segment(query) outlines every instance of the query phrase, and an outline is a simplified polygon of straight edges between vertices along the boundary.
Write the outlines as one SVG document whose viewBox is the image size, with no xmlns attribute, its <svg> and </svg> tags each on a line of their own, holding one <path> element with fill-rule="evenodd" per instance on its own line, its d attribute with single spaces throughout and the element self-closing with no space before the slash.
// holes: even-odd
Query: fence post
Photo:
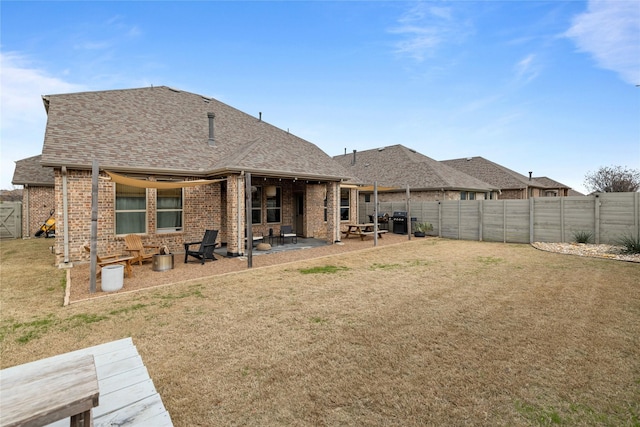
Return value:
<svg viewBox="0 0 640 427">
<path fill-rule="evenodd" d="M 534 243 L 534 200 L 531 196 L 529 199 L 529 210 L 530 220 L 529 218 L 530 226 L 530 243 Z"/>
<path fill-rule="evenodd" d="M 479 200 L 479 207 L 478 205 L 479 211 L 479 226 L 478 224 L 479 232 L 479 241 L 483 241 L 483 204 L 484 200 Z"/>
<path fill-rule="evenodd" d="M 595 208 L 594 206 L 595 212 L 595 244 L 599 244 L 600 242 L 600 203 L 599 194 L 596 194 L 594 199 L 595 203 Z"/>
<path fill-rule="evenodd" d="M 441 201 L 438 201 L 438 233 L 439 237 L 442 237 L 442 206 Z"/>
<path fill-rule="evenodd" d="M 460 240 L 461 232 L 460 234 L 461 228 L 461 200 L 458 200 L 457 207 L 458 205 L 457 215 L 458 213 L 457 234 L 457 239 Z"/>
<path fill-rule="evenodd" d="M 560 197 L 560 220 L 561 238 L 561 242 L 564 243 L 566 239 L 565 238 L 565 221 L 564 217 L 565 211 L 564 197 Z"/>
<path fill-rule="evenodd" d="M 506 243 L 507 239 L 506 234 L 507 236 L 507 214 L 506 216 L 507 205 L 506 200 L 502 200 L 503 208 L 503 243 Z"/>
<path fill-rule="evenodd" d="M 635 233 L 636 238 L 640 240 L 640 219 L 637 217 L 640 216 L 640 212 L 638 212 L 640 209 L 640 194 L 636 191 L 633 195 L 633 224 L 636 230 L 636 235 Z"/>
</svg>

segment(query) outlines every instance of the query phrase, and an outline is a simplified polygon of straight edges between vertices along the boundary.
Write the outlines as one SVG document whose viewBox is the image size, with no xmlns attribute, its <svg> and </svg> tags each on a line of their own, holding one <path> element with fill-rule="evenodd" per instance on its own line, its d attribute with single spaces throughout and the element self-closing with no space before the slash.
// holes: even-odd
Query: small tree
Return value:
<svg viewBox="0 0 640 427">
<path fill-rule="evenodd" d="M 589 172 L 585 177 L 584 183 L 586 188 L 593 192 L 636 192 L 640 187 L 640 171 L 626 167 L 616 166 L 606 167 L 606 166 L 593 173 Z"/>
</svg>

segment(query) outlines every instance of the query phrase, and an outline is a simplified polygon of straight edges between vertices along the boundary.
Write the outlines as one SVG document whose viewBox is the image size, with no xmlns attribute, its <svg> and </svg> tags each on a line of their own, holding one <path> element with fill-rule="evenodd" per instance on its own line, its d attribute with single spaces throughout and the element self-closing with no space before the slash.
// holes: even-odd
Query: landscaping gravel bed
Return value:
<svg viewBox="0 0 640 427">
<path fill-rule="evenodd" d="M 640 254 L 630 254 L 624 253 L 624 248 L 619 246 L 604 244 L 565 243 L 555 243 L 535 242 L 531 245 L 538 249 L 551 252 L 582 256 L 612 259 L 640 263 Z"/>
</svg>

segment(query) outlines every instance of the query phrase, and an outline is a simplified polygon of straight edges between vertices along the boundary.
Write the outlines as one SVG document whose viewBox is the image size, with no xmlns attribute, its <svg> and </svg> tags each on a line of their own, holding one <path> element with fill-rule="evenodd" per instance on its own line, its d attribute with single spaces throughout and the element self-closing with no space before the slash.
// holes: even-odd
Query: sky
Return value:
<svg viewBox="0 0 640 427">
<path fill-rule="evenodd" d="M 546 176 L 586 194 L 584 177 L 606 165 L 640 169 L 640 2 L 636 0 L 544 1 L 160 1 L 1 1 L 0 6 L 0 189 L 10 189 L 16 160 L 41 154 L 47 118 L 41 96 L 50 94 L 159 86 L 168 86 L 214 98 L 253 116 L 262 113 L 263 120 L 315 144 L 330 156 L 400 144 L 439 161 L 478 155 L 525 175 Z"/>
</svg>

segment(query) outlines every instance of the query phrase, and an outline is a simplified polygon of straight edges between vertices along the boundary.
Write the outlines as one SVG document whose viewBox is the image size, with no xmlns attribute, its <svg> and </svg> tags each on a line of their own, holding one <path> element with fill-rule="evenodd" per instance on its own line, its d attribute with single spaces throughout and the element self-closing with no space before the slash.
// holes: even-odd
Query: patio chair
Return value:
<svg viewBox="0 0 640 427">
<path fill-rule="evenodd" d="M 187 257 L 191 256 L 197 258 L 202 265 L 208 259 L 215 261 L 214 250 L 217 245 L 216 241 L 218 233 L 218 230 L 205 230 L 204 238 L 201 241 L 184 243 L 185 253 L 185 263 L 189 262 Z M 191 250 L 189 247 L 193 245 L 200 245 L 198 250 Z"/>
<path fill-rule="evenodd" d="M 147 260 L 152 260 L 153 256 L 160 253 L 159 248 L 160 250 L 160 245 L 144 245 L 140 236 L 135 234 L 130 234 L 125 236 L 125 251 L 129 251 L 130 255 L 134 257 L 132 263 L 137 263 L 140 265 Z M 147 249 L 152 250 L 152 251 L 147 252 Z"/>
<path fill-rule="evenodd" d="M 297 243 L 297 234 L 293 231 L 292 230 L 292 226 L 288 225 L 282 225 L 280 229 L 280 239 L 283 245 L 286 238 L 291 238 L 292 243 L 298 244 Z"/>
<path fill-rule="evenodd" d="M 131 264 L 135 257 L 130 256 L 116 255 L 112 255 L 100 256 L 96 254 L 97 265 L 101 268 L 96 273 L 96 277 L 100 277 L 102 267 L 116 264 L 124 266 L 124 270 L 127 277 L 132 277 L 133 271 Z M 86 252 L 90 253 L 90 245 L 83 245 Z"/>
</svg>

